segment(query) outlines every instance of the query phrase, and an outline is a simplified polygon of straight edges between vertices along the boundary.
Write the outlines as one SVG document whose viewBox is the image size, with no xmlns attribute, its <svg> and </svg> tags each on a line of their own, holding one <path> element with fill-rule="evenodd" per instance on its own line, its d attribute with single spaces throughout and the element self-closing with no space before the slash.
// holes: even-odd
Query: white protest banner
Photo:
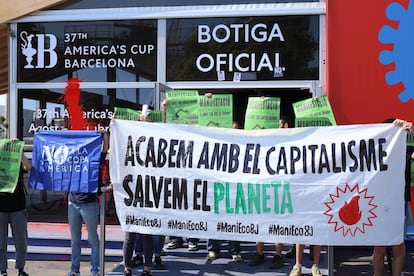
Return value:
<svg viewBox="0 0 414 276">
<path fill-rule="evenodd" d="M 388 245 L 401 243 L 403 239 L 404 205 L 404 177 L 406 134 L 402 129 L 391 124 L 378 124 L 257 130 L 253 131 L 188 125 L 139 122 L 123 120 L 114 120 L 111 127 L 110 150 L 110 173 L 113 184 L 117 212 L 123 231 L 214 239 L 332 245 Z"/>
</svg>

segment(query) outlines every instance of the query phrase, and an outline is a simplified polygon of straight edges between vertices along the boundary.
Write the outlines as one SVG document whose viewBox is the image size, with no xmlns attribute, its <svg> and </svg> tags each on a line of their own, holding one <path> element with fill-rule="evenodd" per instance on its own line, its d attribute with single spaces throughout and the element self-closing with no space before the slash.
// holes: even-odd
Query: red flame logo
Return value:
<svg viewBox="0 0 414 276">
<path fill-rule="evenodd" d="M 359 207 L 359 203 L 360 196 L 354 196 L 350 201 L 349 203 L 345 201 L 344 205 L 340 208 L 339 213 L 339 217 L 343 222 L 344 223 L 348 225 L 353 225 L 357 223 L 361 218 L 362 213 Z"/>
</svg>

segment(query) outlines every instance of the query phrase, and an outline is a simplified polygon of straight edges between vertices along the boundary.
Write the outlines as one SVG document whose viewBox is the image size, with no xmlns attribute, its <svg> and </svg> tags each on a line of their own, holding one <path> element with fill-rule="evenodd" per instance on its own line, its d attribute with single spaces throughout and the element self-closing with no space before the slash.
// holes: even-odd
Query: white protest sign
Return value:
<svg viewBox="0 0 414 276">
<path fill-rule="evenodd" d="M 113 184 L 117 213 L 123 230 L 165 235 L 234 240 L 331 245 L 354 245 L 397 244 L 403 242 L 404 208 L 404 177 L 406 134 L 402 129 L 391 124 L 375 124 L 285 129 L 269 129 L 252 131 L 187 125 L 139 122 L 115 119 L 111 127 L 111 142 L 110 173 Z"/>
</svg>

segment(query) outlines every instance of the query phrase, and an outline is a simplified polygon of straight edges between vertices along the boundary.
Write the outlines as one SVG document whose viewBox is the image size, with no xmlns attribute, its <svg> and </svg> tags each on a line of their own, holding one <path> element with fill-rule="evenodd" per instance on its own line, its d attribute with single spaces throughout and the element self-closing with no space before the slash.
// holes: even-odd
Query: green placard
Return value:
<svg viewBox="0 0 414 276">
<path fill-rule="evenodd" d="M 166 90 L 167 110 L 167 123 L 182 124 L 198 124 L 199 106 L 199 95 L 197 90 Z"/>
<path fill-rule="evenodd" d="M 295 118 L 295 127 L 303 127 L 322 126 L 332 126 L 332 125 L 331 121 L 327 118 L 323 117 L 317 117 L 313 118 Z"/>
<path fill-rule="evenodd" d="M 332 125 L 336 125 L 336 121 L 330 104 L 329 100 L 326 95 L 317 97 L 311 98 L 294 103 L 293 104 L 294 113 L 296 118 L 322 118 L 320 117 L 328 118 Z"/>
<path fill-rule="evenodd" d="M 9 139 L 0 139 L 0 192 L 13 193 L 16 187 L 18 181 L 20 170 L 23 149 L 24 147 L 24 141 L 12 141 Z"/>
<path fill-rule="evenodd" d="M 200 96 L 199 100 L 200 106 L 199 121 L 199 125 L 205 126 L 220 127 L 231 128 L 233 121 L 233 98 L 231 94 L 218 94 L 216 95 Z"/>
<path fill-rule="evenodd" d="M 246 111 L 245 120 L 245 124 L 244 128 L 247 130 L 277 128 L 279 127 L 280 111 L 280 98 L 270 97 L 249 97 Z"/>
<path fill-rule="evenodd" d="M 165 123 L 165 112 L 162 110 L 150 110 L 148 115 L 151 121 L 154 122 L 161 122 Z"/>
<path fill-rule="evenodd" d="M 139 121 L 140 119 L 141 111 L 136 110 L 132 109 L 119 107 L 115 107 L 114 112 L 115 110 L 115 117 L 116 119 L 129 120 Z"/>
</svg>

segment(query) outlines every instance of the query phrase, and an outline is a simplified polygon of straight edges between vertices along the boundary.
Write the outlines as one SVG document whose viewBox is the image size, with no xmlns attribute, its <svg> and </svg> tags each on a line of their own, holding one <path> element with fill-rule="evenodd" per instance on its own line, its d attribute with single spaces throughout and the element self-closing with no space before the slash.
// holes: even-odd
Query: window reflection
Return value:
<svg viewBox="0 0 414 276">
<path fill-rule="evenodd" d="M 39 127 L 43 130 L 52 130 L 67 129 L 70 116 L 67 106 L 64 100 L 64 89 L 28 89 L 19 91 L 21 102 L 22 112 L 18 113 L 20 125 L 18 129 L 18 136 L 24 138 L 29 145 L 32 144 L 32 140 L 35 130 Z M 154 106 L 155 96 L 155 88 L 123 88 L 111 89 L 95 88 L 93 89 L 89 88 L 80 90 L 79 106 L 83 111 L 83 117 L 93 128 L 108 127 L 111 119 L 113 118 L 115 107 L 120 107 L 141 110 L 143 104 L 147 104 L 152 107 Z"/>
</svg>

